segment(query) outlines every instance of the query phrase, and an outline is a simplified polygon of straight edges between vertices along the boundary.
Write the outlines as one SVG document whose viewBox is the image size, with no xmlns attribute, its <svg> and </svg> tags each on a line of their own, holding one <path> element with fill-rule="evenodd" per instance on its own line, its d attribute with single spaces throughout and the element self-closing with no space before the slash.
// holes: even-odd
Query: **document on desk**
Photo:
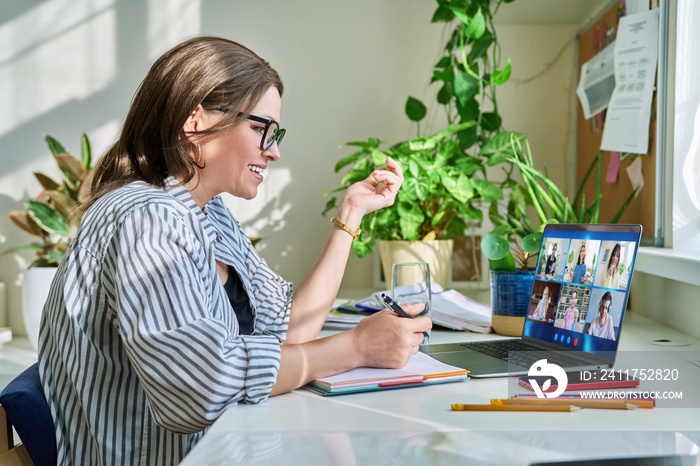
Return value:
<svg viewBox="0 0 700 466">
<path fill-rule="evenodd" d="M 491 329 L 491 322 L 492 312 L 490 306 L 476 301 L 453 289 L 443 290 L 440 285 L 433 283 L 431 287 L 432 302 L 431 307 L 431 316 L 433 323 L 453 330 L 468 331 L 479 333 L 489 333 Z M 376 292 L 370 296 L 355 302 L 350 307 L 356 307 L 372 311 L 377 311 L 385 308 L 381 299 L 381 294 L 390 294 L 390 290 Z M 348 316 L 342 309 L 347 306 L 338 306 L 337 311 L 330 314 L 326 322 L 330 325 L 339 323 L 342 318 L 346 322 L 354 321 L 358 322 L 363 316 Z"/>
<path fill-rule="evenodd" d="M 401 369 L 358 368 L 336 375 L 316 380 L 304 387 L 318 394 L 326 396 L 388 389 L 414 387 L 432 384 L 464 381 L 467 377 L 469 371 L 458 367 L 445 364 L 423 353 L 419 352 L 412 356 L 407 365 Z"/>
</svg>

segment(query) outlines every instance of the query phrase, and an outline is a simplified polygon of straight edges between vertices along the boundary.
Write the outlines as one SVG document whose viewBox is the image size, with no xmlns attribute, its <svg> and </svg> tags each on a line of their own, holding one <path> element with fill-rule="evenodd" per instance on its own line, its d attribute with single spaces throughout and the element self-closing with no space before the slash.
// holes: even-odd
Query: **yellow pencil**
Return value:
<svg viewBox="0 0 700 466">
<path fill-rule="evenodd" d="M 519 406 L 576 406 L 582 408 L 605 409 L 636 409 L 638 406 L 629 405 L 622 400 L 592 400 L 588 399 L 578 400 L 556 399 L 532 399 L 512 398 L 510 399 L 492 399 L 491 404 L 496 405 Z"/>
<path fill-rule="evenodd" d="M 452 411 L 523 411 L 558 412 L 567 412 L 580 410 L 580 407 L 570 406 L 539 406 L 511 405 L 503 404 L 499 405 L 495 404 L 452 404 L 451 407 Z"/>
<path fill-rule="evenodd" d="M 533 398 L 510 398 L 508 399 L 492 399 L 490 403 L 495 404 L 524 405 L 547 405 L 551 406 L 562 405 L 578 406 L 583 408 L 602 409 L 622 409 L 653 408 L 653 402 L 645 400 L 625 400 L 603 399 L 582 399 L 560 398 L 547 399 Z"/>
</svg>

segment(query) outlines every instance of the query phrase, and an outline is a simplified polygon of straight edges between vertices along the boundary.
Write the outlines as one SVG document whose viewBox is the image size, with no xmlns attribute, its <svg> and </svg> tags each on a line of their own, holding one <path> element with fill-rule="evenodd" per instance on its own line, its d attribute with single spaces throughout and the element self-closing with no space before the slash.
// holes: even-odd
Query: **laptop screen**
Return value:
<svg viewBox="0 0 700 466">
<path fill-rule="evenodd" d="M 532 338 L 545 343 L 556 344 L 563 350 L 577 350 L 600 355 L 604 355 L 617 350 L 621 325 L 628 298 L 634 262 L 641 235 L 641 225 L 577 225 L 555 224 L 546 226 L 538 259 L 528 312 L 523 331 L 523 339 Z"/>
</svg>

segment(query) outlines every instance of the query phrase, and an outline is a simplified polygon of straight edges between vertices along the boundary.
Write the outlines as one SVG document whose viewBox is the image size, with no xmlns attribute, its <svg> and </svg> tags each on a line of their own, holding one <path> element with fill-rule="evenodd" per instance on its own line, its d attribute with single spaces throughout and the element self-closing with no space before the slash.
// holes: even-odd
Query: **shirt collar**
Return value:
<svg viewBox="0 0 700 466">
<path fill-rule="evenodd" d="M 193 213 L 204 229 L 210 241 L 213 242 L 217 239 L 217 233 L 215 227 L 204 212 L 198 205 L 190 193 L 182 183 L 174 177 L 170 176 L 165 182 L 165 191 L 177 199 L 182 203 Z"/>
</svg>

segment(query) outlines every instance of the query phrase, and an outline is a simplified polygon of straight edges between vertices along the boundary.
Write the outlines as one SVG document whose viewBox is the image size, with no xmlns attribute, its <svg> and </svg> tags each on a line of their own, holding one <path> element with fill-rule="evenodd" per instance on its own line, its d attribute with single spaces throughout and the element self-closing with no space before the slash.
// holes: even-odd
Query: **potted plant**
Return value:
<svg viewBox="0 0 700 466">
<path fill-rule="evenodd" d="M 397 249 L 412 259 L 431 263 L 431 279 L 445 287 L 452 254 L 452 238 L 463 236 L 469 221 L 483 221 L 483 206 L 503 198 L 502 183 L 487 179 L 487 168 L 504 162 L 510 158 L 510 145 L 487 153 L 479 150 L 502 127 L 496 99 L 496 87 L 506 82 L 511 72 L 510 61 L 500 70 L 500 51 L 493 26 L 493 16 L 503 0 L 440 1 L 431 22 L 445 22 L 452 31 L 439 61 L 434 65 L 431 82 L 439 84 L 436 100 L 445 110 L 447 126 L 431 136 L 420 137 L 420 123 L 428 113 L 426 107 L 419 99 L 408 97 L 404 110 L 408 118 L 416 123 L 417 138 L 396 143 L 385 149 L 380 148 L 382 141 L 374 137 L 342 145 L 355 147 L 355 152 L 345 156 L 335 166 L 336 173 L 349 167 L 339 186 L 325 194 L 331 196 L 322 214 L 336 207 L 336 194 L 355 182 L 364 179 L 390 156 L 400 163 L 404 171 L 404 184 L 393 206 L 365 216 L 361 224 L 362 234 L 353 244 L 353 252 L 359 257 L 370 255 L 378 239 L 385 277 L 390 277 L 391 263 L 403 260 L 390 258 L 390 249 Z M 424 256 L 438 254 L 443 255 L 435 261 Z M 492 109 L 486 111 L 482 105 L 487 102 Z"/>
<path fill-rule="evenodd" d="M 36 349 L 41 314 L 54 274 L 78 227 L 81 219 L 74 214 L 89 192 L 92 178 L 92 160 L 90 144 L 87 136 L 83 133 L 81 143 L 81 159 L 69 154 L 63 145 L 51 136 L 46 135 L 45 140 L 62 174 L 62 179 L 60 183 L 41 173 L 33 173 L 43 189 L 38 196 L 25 202 L 26 210 L 9 212 L 9 218 L 12 223 L 23 231 L 39 238 L 38 242 L 12 248 L 0 253 L 0 256 L 13 252 L 26 251 L 35 251 L 36 257 L 24 272 L 22 301 L 24 324 L 31 343 Z"/>
<path fill-rule="evenodd" d="M 510 161 L 517 167 L 522 177 L 522 184 L 511 181 L 512 194 L 503 212 L 495 202 L 491 205 L 489 215 L 495 226 L 494 230 L 482 239 L 481 248 L 490 263 L 493 318 L 493 327 L 499 334 L 518 335 L 521 330 L 529 302 L 529 297 L 536 270 L 530 267 L 531 258 L 536 258 L 540 251 L 543 226 L 548 223 L 598 223 L 602 197 L 601 190 L 601 152 L 595 158 L 585 174 L 572 203 L 546 174 L 535 169 L 530 148 L 523 134 L 504 132 L 493 139 L 500 151 L 505 141 L 509 141 L 512 149 Z M 594 168 L 596 168 L 596 197 L 587 205 L 582 189 Z M 636 193 L 636 188 L 623 203 L 609 223 L 616 223 Z M 528 207 L 536 212 L 540 225 L 536 229 L 527 214 Z M 490 150 L 488 143 L 483 150 Z"/>
</svg>

